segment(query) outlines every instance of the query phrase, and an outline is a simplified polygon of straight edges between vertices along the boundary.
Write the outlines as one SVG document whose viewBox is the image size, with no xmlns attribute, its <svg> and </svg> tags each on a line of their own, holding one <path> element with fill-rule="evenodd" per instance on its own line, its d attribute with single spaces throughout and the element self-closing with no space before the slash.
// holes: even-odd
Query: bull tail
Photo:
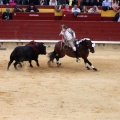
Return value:
<svg viewBox="0 0 120 120">
<path fill-rule="evenodd" d="M 14 58 L 14 53 L 12 52 L 10 56 L 10 60 L 8 64 L 7 70 L 9 70 L 9 68 L 12 63 L 15 59 Z"/>
<path fill-rule="evenodd" d="M 52 62 L 54 61 L 54 58 L 56 58 L 56 52 L 54 51 L 49 53 L 48 52 L 49 62 L 53 61 Z"/>
</svg>

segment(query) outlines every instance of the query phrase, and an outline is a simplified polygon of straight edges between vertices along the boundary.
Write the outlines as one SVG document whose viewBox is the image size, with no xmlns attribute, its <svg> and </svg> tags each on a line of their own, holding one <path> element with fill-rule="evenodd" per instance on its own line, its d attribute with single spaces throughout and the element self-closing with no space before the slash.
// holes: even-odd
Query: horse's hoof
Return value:
<svg viewBox="0 0 120 120">
<path fill-rule="evenodd" d="M 75 62 L 78 62 L 79 64 L 80 60 L 79 58 L 75 60 L 77 61 Z"/>
<path fill-rule="evenodd" d="M 93 70 L 98 71 L 96 68 L 93 68 Z"/>
<path fill-rule="evenodd" d="M 91 70 L 90 69 L 87 65 L 87 68 L 86 66 L 87 70 Z"/>
<path fill-rule="evenodd" d="M 41 65 L 37 64 L 38 67 Z"/>
<path fill-rule="evenodd" d="M 22 65 L 20 64 L 17 66 L 20 68 L 22 68 Z"/>
<path fill-rule="evenodd" d="M 47 63 L 50 68 L 51 66 L 51 62 L 49 60 Z"/>
<path fill-rule="evenodd" d="M 57 63 L 58 68 L 60 65 L 61 67 L 61 63 Z"/>
</svg>

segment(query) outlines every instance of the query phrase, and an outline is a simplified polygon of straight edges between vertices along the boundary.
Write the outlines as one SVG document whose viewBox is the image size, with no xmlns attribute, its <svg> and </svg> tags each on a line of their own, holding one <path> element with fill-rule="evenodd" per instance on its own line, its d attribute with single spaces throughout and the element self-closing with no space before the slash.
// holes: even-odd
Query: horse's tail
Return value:
<svg viewBox="0 0 120 120">
<path fill-rule="evenodd" d="M 49 61 L 52 61 L 53 63 L 53 61 L 56 56 L 56 52 L 54 51 L 49 53 L 48 52 Z"/>
</svg>

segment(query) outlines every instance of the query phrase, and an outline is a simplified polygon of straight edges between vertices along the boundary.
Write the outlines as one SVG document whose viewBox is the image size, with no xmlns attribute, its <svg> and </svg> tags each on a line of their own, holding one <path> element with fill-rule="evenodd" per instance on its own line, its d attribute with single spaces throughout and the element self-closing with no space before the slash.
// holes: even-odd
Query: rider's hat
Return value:
<svg viewBox="0 0 120 120">
<path fill-rule="evenodd" d="M 67 29 L 67 26 L 63 24 L 62 26 L 61 24 L 61 28 Z"/>
</svg>

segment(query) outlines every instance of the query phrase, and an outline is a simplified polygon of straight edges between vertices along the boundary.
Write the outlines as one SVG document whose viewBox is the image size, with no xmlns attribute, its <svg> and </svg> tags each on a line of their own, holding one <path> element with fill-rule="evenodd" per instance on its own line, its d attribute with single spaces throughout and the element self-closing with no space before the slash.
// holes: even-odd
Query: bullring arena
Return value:
<svg viewBox="0 0 120 120">
<path fill-rule="evenodd" d="M 119 33 L 120 23 L 111 21 L 116 13 L 112 10 L 104 11 L 100 9 L 100 14 L 87 14 L 81 13 L 78 18 L 74 18 L 71 14 L 63 16 L 62 10 L 58 13 L 54 11 L 54 6 L 38 6 L 40 13 L 13 13 L 13 20 L 0 20 L 0 25 L 1 29 L 0 34 L 0 120 L 120 120 L 120 35 Z M 49 66 L 47 65 L 48 59 L 48 55 L 39 55 L 39 59 L 40 67 L 37 67 L 34 61 L 32 63 L 34 67 L 30 68 L 28 62 L 23 62 L 23 66 L 21 69 L 18 65 L 18 70 L 15 70 L 13 64 L 10 66 L 10 70 L 7 70 L 7 66 L 10 58 L 10 54 L 16 46 L 23 46 L 30 40 L 42 41 L 49 40 L 45 43 L 51 47 L 47 47 L 47 53 L 52 52 L 54 48 L 54 44 L 55 40 L 60 40 L 59 34 L 61 29 L 60 28 L 60 24 L 64 24 L 72 28 L 76 32 L 77 38 L 81 39 L 85 37 L 91 39 L 96 42 L 95 51 L 93 55 L 91 52 L 88 58 L 91 63 L 99 70 L 97 71 L 91 70 L 87 70 L 82 59 L 80 59 L 80 63 L 76 62 L 75 58 L 71 58 L 67 56 L 61 59 L 62 65 L 59 67 L 57 67 L 55 62 Z M 8 6 L 4 5 L 1 5 L 0 16 L 1 16 Z M 28 6 L 22 6 L 24 9 Z M 10 10 L 13 9 L 11 5 Z"/>
<path fill-rule="evenodd" d="M 47 64 L 48 59 L 47 55 L 39 55 L 39 59 L 40 67 L 37 67 L 35 62 L 32 61 L 34 68 L 30 68 L 28 62 L 23 62 L 23 68 L 18 68 L 18 70 L 14 69 L 13 65 L 10 66 L 10 70 L 7 72 L 7 66 L 9 59 L 10 54 L 15 46 L 14 44 L 5 50 L 0 50 L 0 106 L 1 110 L 0 115 L 0 120 L 61 120 L 119 120 L 120 118 L 120 67 L 119 63 L 120 59 L 120 45 L 96 45 L 94 54 L 90 53 L 89 59 L 98 70 L 97 72 L 92 70 L 87 70 L 84 66 L 83 60 L 81 59 L 80 63 L 76 63 L 75 58 L 71 58 L 66 56 L 61 59 L 62 65 L 58 68 L 55 63 L 49 68 Z M 46 50 L 49 52 L 53 51 L 54 44 L 52 45 Z"/>
</svg>

